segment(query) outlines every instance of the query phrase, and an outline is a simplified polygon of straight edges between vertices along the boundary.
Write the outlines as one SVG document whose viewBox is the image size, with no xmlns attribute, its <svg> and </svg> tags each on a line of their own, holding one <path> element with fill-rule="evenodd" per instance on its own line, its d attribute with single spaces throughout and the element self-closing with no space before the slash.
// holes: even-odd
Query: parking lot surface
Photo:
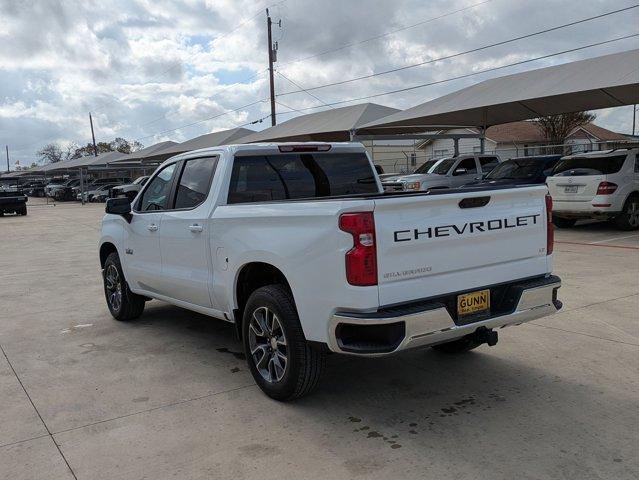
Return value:
<svg viewBox="0 0 639 480">
<path fill-rule="evenodd" d="M 485 479 L 637 479 L 639 469 L 639 232 L 620 232 L 607 225 L 594 223 L 556 232 L 555 272 L 564 280 L 559 296 L 565 303 L 562 313 L 522 326 L 501 330 L 499 344 L 459 356 L 447 356 L 428 349 L 372 360 L 331 355 L 321 386 L 313 395 L 285 405 L 266 398 L 254 384 L 231 325 L 155 301 L 149 303 L 143 317 L 129 324 L 113 321 L 104 302 L 96 247 L 104 205 L 59 204 L 51 207 L 30 200 L 28 217 L 0 217 L 0 479 L 178 479 L 387 478 Z"/>
</svg>

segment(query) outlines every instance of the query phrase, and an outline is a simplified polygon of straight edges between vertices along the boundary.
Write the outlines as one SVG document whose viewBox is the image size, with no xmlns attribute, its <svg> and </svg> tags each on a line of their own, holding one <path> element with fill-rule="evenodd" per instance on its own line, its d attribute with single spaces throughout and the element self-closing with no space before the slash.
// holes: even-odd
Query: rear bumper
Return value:
<svg viewBox="0 0 639 480">
<path fill-rule="evenodd" d="M 619 203 L 616 198 L 612 198 L 609 196 L 597 196 L 589 201 L 567 201 L 553 200 L 553 213 L 563 217 L 572 218 L 586 218 L 602 216 L 608 216 L 617 214 L 623 209 L 623 202 Z"/>
<path fill-rule="evenodd" d="M 514 283 L 507 286 L 504 300 L 514 306 L 507 311 L 467 324 L 462 324 L 454 319 L 446 305 L 435 300 L 431 303 L 419 303 L 419 311 L 411 305 L 388 309 L 366 314 L 339 312 L 333 315 L 329 324 L 329 349 L 334 352 L 366 356 L 378 356 L 392 354 L 407 349 L 433 345 L 453 340 L 475 332 L 480 327 L 491 329 L 520 324 L 555 313 L 563 306 L 557 298 L 557 291 L 561 285 L 560 277 L 550 276 L 543 278 Z M 398 311 L 409 312 L 398 315 Z"/>
</svg>

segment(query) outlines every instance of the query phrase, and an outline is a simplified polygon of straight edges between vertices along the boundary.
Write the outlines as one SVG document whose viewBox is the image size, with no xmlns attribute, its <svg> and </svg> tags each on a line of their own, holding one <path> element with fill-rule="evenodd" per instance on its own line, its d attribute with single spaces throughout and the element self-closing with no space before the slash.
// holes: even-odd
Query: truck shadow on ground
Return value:
<svg viewBox="0 0 639 480">
<path fill-rule="evenodd" d="M 445 355 L 429 349 L 414 350 L 397 356 L 371 359 L 330 355 L 320 388 L 309 396 L 290 403 L 274 403 L 255 388 L 246 391 L 243 395 L 262 397 L 250 403 L 256 414 L 266 404 L 286 413 L 292 425 L 298 422 L 306 425 L 305 432 L 319 443 L 325 442 L 327 434 L 350 452 L 359 445 L 404 454 L 410 451 L 449 458 L 452 450 L 458 451 L 455 464 L 468 463 L 469 467 L 490 448 L 492 457 L 513 456 L 533 465 L 534 455 L 546 455 L 550 465 L 565 478 L 581 476 L 585 469 L 594 472 L 614 468 L 618 479 L 635 467 L 632 451 L 633 434 L 622 413 L 636 410 L 636 401 L 614 386 L 578 382 L 583 378 L 564 368 L 558 357 L 542 364 L 529 357 L 532 346 L 514 355 L 511 347 L 500 351 L 499 343 L 494 349 L 484 346 L 473 352 L 459 356 Z M 162 331 L 160 338 L 168 338 L 187 347 L 186 356 L 202 356 L 210 366 L 212 375 L 230 375 L 229 369 L 220 367 L 220 359 L 232 359 L 233 369 L 247 371 L 241 344 L 236 338 L 234 325 L 154 301 L 139 320 L 130 325 L 134 328 L 142 327 Z M 343 453 L 344 468 L 365 469 L 370 461 L 373 469 L 381 468 L 378 457 L 372 460 Z"/>
</svg>

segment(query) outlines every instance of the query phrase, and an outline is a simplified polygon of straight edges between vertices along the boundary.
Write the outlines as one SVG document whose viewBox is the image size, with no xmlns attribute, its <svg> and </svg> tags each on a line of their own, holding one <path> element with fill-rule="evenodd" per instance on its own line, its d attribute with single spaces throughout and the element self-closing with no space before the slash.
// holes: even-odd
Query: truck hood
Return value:
<svg viewBox="0 0 639 480">
<path fill-rule="evenodd" d="M 426 174 L 409 174 L 407 175 L 399 175 L 394 177 L 388 178 L 383 179 L 383 182 L 414 182 L 418 181 L 422 182 L 426 182 L 430 180 L 435 180 L 442 177 L 440 175 Z"/>
</svg>

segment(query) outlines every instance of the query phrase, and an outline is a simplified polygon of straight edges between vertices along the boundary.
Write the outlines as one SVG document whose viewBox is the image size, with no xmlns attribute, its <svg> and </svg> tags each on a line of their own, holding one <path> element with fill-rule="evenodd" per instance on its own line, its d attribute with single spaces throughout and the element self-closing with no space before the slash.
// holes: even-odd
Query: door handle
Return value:
<svg viewBox="0 0 639 480">
<path fill-rule="evenodd" d="M 198 224 L 193 224 L 188 227 L 191 232 L 202 232 L 204 227 Z"/>
<path fill-rule="evenodd" d="M 157 231 L 159 227 L 155 224 L 149 224 L 147 227 L 148 230 L 152 232 L 153 232 Z"/>
</svg>

